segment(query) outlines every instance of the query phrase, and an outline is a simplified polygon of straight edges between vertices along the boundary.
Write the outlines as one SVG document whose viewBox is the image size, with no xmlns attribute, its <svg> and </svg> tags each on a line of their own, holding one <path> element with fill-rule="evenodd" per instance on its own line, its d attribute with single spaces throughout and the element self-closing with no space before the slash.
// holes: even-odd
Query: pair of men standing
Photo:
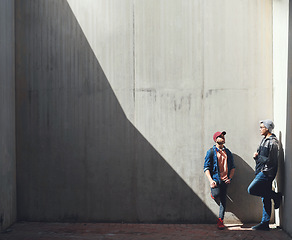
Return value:
<svg viewBox="0 0 292 240">
<path fill-rule="evenodd" d="M 255 178 L 248 187 L 248 193 L 262 198 L 263 206 L 263 213 L 261 222 L 257 225 L 252 227 L 253 230 L 269 230 L 269 223 L 271 215 L 271 199 L 274 199 L 274 208 L 277 209 L 280 205 L 282 197 L 281 193 L 275 193 L 272 189 L 272 182 L 277 174 L 278 158 L 279 147 L 278 146 L 278 141 L 276 137 L 272 132 L 274 125 L 271 120 L 260 121 L 260 131 L 263 138 L 257 151 L 254 155 L 254 159 L 256 164 L 255 171 Z M 220 201 L 219 217 L 217 222 L 217 226 L 220 230 L 225 228 L 223 221 L 225 212 L 227 187 L 230 184 L 235 172 L 234 160 L 231 151 L 224 146 L 225 142 L 225 131 L 221 132 L 217 132 L 212 136 L 216 144 L 207 151 L 204 164 L 204 171 L 210 183 L 211 191 L 211 197 L 216 200 Z"/>
</svg>

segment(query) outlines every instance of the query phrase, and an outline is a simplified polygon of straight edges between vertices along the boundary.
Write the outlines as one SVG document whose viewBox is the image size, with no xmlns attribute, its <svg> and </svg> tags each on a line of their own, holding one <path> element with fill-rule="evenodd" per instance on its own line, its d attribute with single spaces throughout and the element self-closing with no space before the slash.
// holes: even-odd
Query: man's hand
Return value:
<svg viewBox="0 0 292 240">
<path fill-rule="evenodd" d="M 255 160 L 258 156 L 258 152 L 255 152 L 253 157 Z"/>
<path fill-rule="evenodd" d="M 214 180 L 210 182 L 210 186 L 211 188 L 215 188 L 217 185 L 216 180 L 215 182 Z"/>
<path fill-rule="evenodd" d="M 226 185 L 227 184 L 230 184 L 231 183 L 231 179 L 229 178 L 224 181 Z"/>
</svg>

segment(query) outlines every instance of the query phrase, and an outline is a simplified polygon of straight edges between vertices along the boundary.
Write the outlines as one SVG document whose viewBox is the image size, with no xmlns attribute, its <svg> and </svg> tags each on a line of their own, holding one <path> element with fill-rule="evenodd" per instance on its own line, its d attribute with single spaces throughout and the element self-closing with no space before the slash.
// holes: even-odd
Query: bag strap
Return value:
<svg viewBox="0 0 292 240">
<path fill-rule="evenodd" d="M 212 158 L 212 160 L 214 156 L 214 152 L 213 148 L 210 148 L 211 152 L 210 153 L 210 158 Z"/>
</svg>

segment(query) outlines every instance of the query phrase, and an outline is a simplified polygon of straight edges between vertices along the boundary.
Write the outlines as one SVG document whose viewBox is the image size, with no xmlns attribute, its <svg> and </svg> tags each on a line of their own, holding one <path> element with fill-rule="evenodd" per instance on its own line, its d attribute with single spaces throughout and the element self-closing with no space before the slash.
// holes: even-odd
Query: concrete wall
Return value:
<svg viewBox="0 0 292 240">
<path fill-rule="evenodd" d="M 253 178 L 254 161 L 251 157 L 261 138 L 258 131 L 258 123 L 260 119 L 273 117 L 272 50 L 272 1 L 181 0 L 158 1 L 110 0 L 104 1 L 16 0 L 16 7 L 16 64 L 16 86 L 17 116 L 17 149 L 18 216 L 20 220 L 43 221 L 116 221 L 139 222 L 215 222 L 219 207 L 210 198 L 209 184 L 203 173 L 204 154 L 212 145 L 212 134 L 218 130 L 227 130 L 227 145 L 234 154 L 237 167 L 236 176 L 229 189 L 227 221 L 257 222 L 261 217 L 261 203 L 259 199 L 248 195 L 246 189 Z"/>
<path fill-rule="evenodd" d="M 288 31 L 289 9 L 289 0 L 283 0 L 279 1 L 275 0 L 273 2 L 273 87 L 274 109 L 274 117 L 275 127 L 274 131 L 276 135 L 280 141 L 280 150 L 279 167 L 278 174 L 276 180 L 276 185 L 277 191 L 284 193 L 285 191 L 285 163 L 287 163 L 287 150 L 286 146 L 288 147 L 286 140 L 287 111 L 287 77 L 288 55 Z M 276 216 L 277 224 L 283 226 L 284 221 L 283 216 L 284 216 L 286 207 L 276 211 Z"/>
<path fill-rule="evenodd" d="M 288 58 L 288 68 L 287 99 L 287 121 L 286 132 L 285 157 L 284 182 L 285 180 L 284 189 L 284 195 L 283 218 L 283 226 L 286 231 L 292 236 L 292 223 L 291 219 L 292 209 L 291 203 L 292 199 L 292 190 L 290 184 L 292 181 L 291 173 L 292 171 L 292 151 L 291 147 L 292 143 L 292 125 L 291 127 L 292 119 L 292 69 L 291 65 L 292 61 L 292 15 L 291 17 L 292 10 L 292 6 L 290 2 L 289 9 L 289 29 L 288 34 L 289 32 L 288 53 L 289 53 Z"/>
<path fill-rule="evenodd" d="M 16 219 L 16 175 L 15 146 L 15 97 L 14 66 L 14 1 L 8 0 L 1 0 L 0 5 L 0 72 L 1 81 L 0 94 L 0 169 L 0 231 L 12 224 Z"/>
</svg>

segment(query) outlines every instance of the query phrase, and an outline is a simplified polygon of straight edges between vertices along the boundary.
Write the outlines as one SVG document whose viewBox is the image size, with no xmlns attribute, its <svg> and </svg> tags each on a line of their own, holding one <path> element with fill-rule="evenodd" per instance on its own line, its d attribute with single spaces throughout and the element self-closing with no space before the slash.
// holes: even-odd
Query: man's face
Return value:
<svg viewBox="0 0 292 240">
<path fill-rule="evenodd" d="M 261 135 L 266 136 L 267 135 L 269 131 L 268 130 L 264 125 L 262 122 L 260 125 L 260 131 Z"/>
<path fill-rule="evenodd" d="M 221 134 L 221 135 L 217 137 L 216 142 L 217 144 L 222 145 L 225 143 L 225 138 L 223 134 Z"/>
</svg>

